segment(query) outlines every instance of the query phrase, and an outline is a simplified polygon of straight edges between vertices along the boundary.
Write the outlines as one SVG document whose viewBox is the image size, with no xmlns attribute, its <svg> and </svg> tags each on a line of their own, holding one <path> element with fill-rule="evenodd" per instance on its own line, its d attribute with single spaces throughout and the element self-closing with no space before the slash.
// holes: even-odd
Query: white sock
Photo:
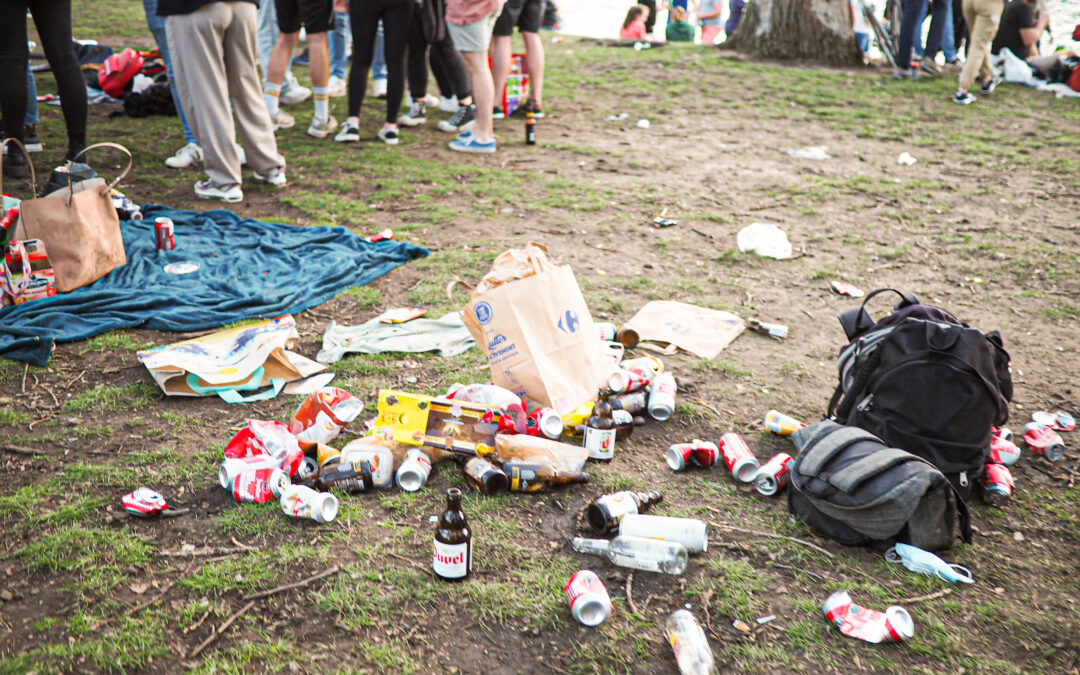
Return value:
<svg viewBox="0 0 1080 675">
<path fill-rule="evenodd" d="M 267 108 L 271 117 L 275 116 L 279 111 L 279 99 L 282 88 L 282 84 L 275 84 L 268 81 L 264 83 L 264 96 Z"/>
<path fill-rule="evenodd" d="M 313 87 L 314 114 L 315 118 L 325 121 L 329 118 L 329 95 L 327 87 Z"/>
</svg>

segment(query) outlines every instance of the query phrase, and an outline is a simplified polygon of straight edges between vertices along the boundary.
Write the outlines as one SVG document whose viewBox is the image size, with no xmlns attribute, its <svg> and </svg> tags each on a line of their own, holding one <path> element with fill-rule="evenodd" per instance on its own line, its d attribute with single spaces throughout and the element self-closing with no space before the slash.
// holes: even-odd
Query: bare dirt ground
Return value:
<svg viewBox="0 0 1080 675">
<path fill-rule="evenodd" d="M 1080 470 L 1074 434 L 1057 466 L 1027 454 L 1013 470 L 1017 496 L 1000 511 L 972 502 L 976 539 L 944 556 L 972 568 L 977 583 L 961 589 L 887 565 L 878 553 L 824 541 L 788 515 L 785 499 L 765 499 L 716 469 L 673 474 L 662 461 L 669 443 L 741 432 L 762 462 L 791 444 L 762 432 L 763 413 L 773 407 L 810 421 L 821 417 L 836 380 L 835 356 L 844 339 L 835 316 L 856 302 L 831 293 L 829 280 L 911 291 L 985 331 L 999 329 L 1014 361 L 1013 430 L 1037 410 L 1077 410 L 1078 236 L 1075 111 L 1026 91 L 1004 90 L 1001 104 L 982 101 L 962 115 L 948 108 L 946 83 L 894 89 L 876 74 L 803 71 L 742 63 L 712 52 L 665 49 L 649 56 L 573 42 L 551 51 L 549 101 L 535 150 L 522 145 L 520 121 L 497 125 L 503 145 L 495 157 L 450 158 L 434 128 L 409 133 L 390 161 L 432 166 L 431 175 L 394 188 L 392 170 L 357 170 L 338 185 L 325 169 L 336 159 L 294 133 L 286 147 L 293 186 L 280 194 L 252 189 L 237 213 L 300 224 L 346 223 L 362 234 L 389 226 L 434 253 L 296 317 L 303 338 L 297 350 L 313 357 L 328 322 L 358 324 L 386 308 L 409 304 L 431 307 L 433 315 L 461 306 L 441 293 L 454 276 L 476 281 L 497 253 L 530 240 L 545 243 L 557 261 L 572 265 L 596 319 L 625 320 L 649 299 L 676 299 L 789 325 L 786 342 L 744 333 L 714 362 L 679 354 L 664 361 L 679 378 L 679 409 L 670 422 L 638 428 L 609 465 L 591 468 L 595 483 L 540 495 L 466 498 L 476 535 L 474 579 L 459 585 L 440 584 L 429 575 L 430 516 L 440 512 L 446 487 L 463 483 L 452 463 L 438 464 L 426 489 L 414 496 L 394 491 L 344 498 L 341 516 L 329 526 L 288 520 L 273 506 L 238 506 L 216 483 L 216 463 L 231 429 L 248 418 L 287 419 L 297 402 L 288 398 L 233 408 L 213 399 L 164 399 L 136 359 L 135 347 L 174 341 L 178 335 L 138 329 L 59 347 L 47 370 L 3 363 L 0 400 L 4 408 L 0 646 L 5 670 L 480 672 L 675 672 L 661 626 L 670 611 L 685 605 L 705 624 L 721 672 L 1076 672 L 1080 661 L 1078 585 Z M 614 489 L 662 489 L 666 500 L 651 512 L 709 519 L 711 545 L 681 577 L 633 573 L 570 550 L 587 500 Z M 341 385 L 374 406 L 379 387 L 441 392 L 452 381 L 483 381 L 488 373 L 476 351 L 455 359 L 402 355 L 347 359 L 334 367 Z M 905 645 L 872 646 L 845 639 L 819 613 L 820 602 L 840 587 L 871 607 L 909 600 L 917 635 Z M 205 208 L 189 196 L 195 173 L 167 174 L 156 168 L 176 139 L 172 129 L 139 146 L 140 170 L 124 190 L 142 201 Z M 611 619 L 599 629 L 581 629 L 570 616 L 560 592 L 567 575 L 580 567 L 598 571 L 616 604 Z M 789 233 L 798 257 L 779 262 L 737 252 L 734 233 L 751 222 L 773 222 Z M 189 514 L 135 521 L 118 507 L 121 494 L 150 483 Z M 196 657 L 191 653 L 257 592 L 303 579 L 337 565 L 339 573 L 258 600 Z M 133 145 L 148 135 L 141 121 L 109 121 L 95 108 L 92 120 Z M 794 160 L 785 150 L 828 145 L 832 160 Z M 363 161 L 383 162 L 382 149 L 362 144 Z M 661 213 L 679 224 L 660 230 L 650 221 Z M 920 160 L 908 168 L 895 160 L 905 149 Z M 748 634 L 731 627 L 736 619 L 754 626 Z"/>
</svg>

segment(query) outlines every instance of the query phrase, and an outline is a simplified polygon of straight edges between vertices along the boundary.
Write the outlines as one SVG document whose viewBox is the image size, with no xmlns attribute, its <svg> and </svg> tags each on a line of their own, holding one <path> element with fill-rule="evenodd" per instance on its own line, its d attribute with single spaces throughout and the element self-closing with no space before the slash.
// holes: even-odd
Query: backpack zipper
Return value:
<svg viewBox="0 0 1080 675">
<path fill-rule="evenodd" d="M 961 487 L 967 487 L 969 483 L 967 473 L 968 472 L 964 471 L 959 474 L 958 480 Z"/>
<path fill-rule="evenodd" d="M 874 395 L 871 393 L 859 402 L 856 407 L 859 412 L 864 412 L 872 407 Z"/>
</svg>

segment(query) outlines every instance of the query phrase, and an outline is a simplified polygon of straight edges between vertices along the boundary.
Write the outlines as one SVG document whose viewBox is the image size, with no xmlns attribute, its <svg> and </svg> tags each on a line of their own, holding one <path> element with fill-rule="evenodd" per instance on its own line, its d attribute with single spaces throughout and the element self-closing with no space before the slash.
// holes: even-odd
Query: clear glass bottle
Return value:
<svg viewBox="0 0 1080 675">
<path fill-rule="evenodd" d="M 646 571 L 659 572 L 674 575 L 681 575 L 688 565 L 688 551 L 681 543 L 636 537 L 619 536 L 612 540 L 579 538 L 573 538 L 572 545 L 576 552 L 604 556 L 618 566 Z"/>
<path fill-rule="evenodd" d="M 688 610 L 682 609 L 674 612 L 666 621 L 665 630 L 668 641 L 674 652 L 679 670 L 682 675 L 707 675 L 714 672 L 714 661 L 711 649 L 703 629 L 694 616 Z"/>
</svg>

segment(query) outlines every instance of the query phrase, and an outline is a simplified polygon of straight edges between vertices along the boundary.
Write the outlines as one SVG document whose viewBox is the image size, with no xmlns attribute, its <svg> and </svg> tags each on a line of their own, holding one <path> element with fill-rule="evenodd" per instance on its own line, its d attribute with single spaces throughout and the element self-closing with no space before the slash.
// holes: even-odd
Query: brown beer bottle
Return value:
<svg viewBox="0 0 1080 675">
<path fill-rule="evenodd" d="M 636 416 L 642 413 L 646 412 L 648 400 L 648 388 L 634 392 L 611 395 L 608 399 L 613 409 L 619 409 L 624 410 Z"/>
<path fill-rule="evenodd" d="M 337 461 L 323 467 L 316 476 L 299 482 L 299 484 L 314 486 L 324 489 L 332 488 L 347 492 L 359 492 L 372 489 L 373 485 L 373 479 L 369 461 L 364 460 L 353 462 L 345 462 Z"/>
<path fill-rule="evenodd" d="M 584 445 L 588 450 L 590 459 L 605 461 L 613 460 L 616 438 L 615 423 L 612 416 L 612 406 L 608 399 L 611 394 L 610 389 L 602 388 L 599 392 L 597 401 L 590 416 L 585 420 Z"/>
<path fill-rule="evenodd" d="M 480 457 L 474 457 L 469 459 L 464 463 L 463 468 L 467 481 L 480 493 L 489 496 L 507 491 L 508 481 L 506 475 L 500 469 L 490 462 Z"/>
<path fill-rule="evenodd" d="M 513 492 L 536 492 L 558 484 L 575 483 L 585 483 L 589 481 L 589 474 L 584 472 L 559 471 L 545 462 L 528 462 L 517 460 L 503 462 L 502 469 L 508 480 L 509 490 Z"/>
<path fill-rule="evenodd" d="M 633 416 L 629 412 L 619 409 L 612 409 L 612 418 L 616 434 L 616 440 L 622 440 L 631 435 L 635 424 Z"/>
<path fill-rule="evenodd" d="M 617 530 L 621 519 L 624 515 L 634 513 L 643 513 L 652 505 L 661 501 L 663 497 L 660 491 L 646 493 L 625 491 L 603 495 L 590 503 L 587 509 L 587 518 L 591 526 L 595 531 L 604 533 Z"/>
<path fill-rule="evenodd" d="M 447 508 L 440 518 L 434 536 L 433 571 L 438 578 L 449 581 L 459 581 L 467 578 L 471 571 L 472 550 L 471 545 L 471 532 L 465 515 L 461 509 L 461 489 L 451 488 L 447 492 Z"/>
</svg>

